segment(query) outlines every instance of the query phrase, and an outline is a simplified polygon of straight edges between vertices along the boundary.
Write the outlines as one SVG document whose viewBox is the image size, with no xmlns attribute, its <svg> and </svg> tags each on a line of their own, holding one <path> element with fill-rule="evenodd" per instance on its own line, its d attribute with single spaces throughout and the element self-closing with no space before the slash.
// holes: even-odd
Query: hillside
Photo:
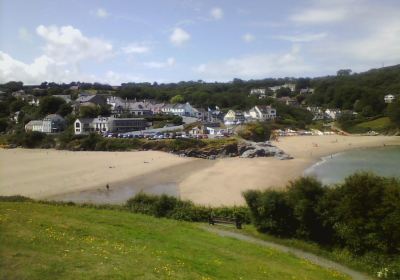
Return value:
<svg viewBox="0 0 400 280">
<path fill-rule="evenodd" d="M 201 230 L 196 224 L 192 224 L 117 211 L 82 208 L 71 206 L 57 206 L 32 203 L 17 203 L 1 202 L 0 207 L 0 279 L 182 279 L 349 279 L 337 273 L 326 270 L 288 254 L 280 253 L 271 249 L 228 238 L 224 238 Z"/>
</svg>

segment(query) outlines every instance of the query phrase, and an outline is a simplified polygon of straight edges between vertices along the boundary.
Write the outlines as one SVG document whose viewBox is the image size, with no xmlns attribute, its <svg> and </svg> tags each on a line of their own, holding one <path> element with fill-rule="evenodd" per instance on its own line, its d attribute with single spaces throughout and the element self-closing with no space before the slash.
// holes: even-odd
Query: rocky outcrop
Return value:
<svg viewBox="0 0 400 280">
<path fill-rule="evenodd" d="M 280 149 L 268 142 L 259 143 L 247 141 L 237 144 L 233 144 L 227 145 L 217 148 L 192 148 L 177 152 L 175 153 L 181 156 L 193 157 L 207 159 L 212 159 L 228 157 L 235 157 L 239 156 L 243 158 L 268 157 L 275 157 L 282 160 L 291 159 L 293 158 Z"/>
<path fill-rule="evenodd" d="M 269 142 L 264 142 L 260 143 L 256 142 L 243 142 L 241 146 L 239 147 L 240 157 L 244 158 L 265 157 L 275 157 L 281 159 L 281 160 L 292 159 L 292 157 L 284 152 L 284 151 L 274 146 Z"/>
</svg>

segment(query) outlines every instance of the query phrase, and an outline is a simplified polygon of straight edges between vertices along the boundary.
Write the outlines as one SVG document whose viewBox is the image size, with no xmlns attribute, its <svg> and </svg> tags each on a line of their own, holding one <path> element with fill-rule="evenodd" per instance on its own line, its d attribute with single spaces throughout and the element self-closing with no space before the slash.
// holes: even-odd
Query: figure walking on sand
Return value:
<svg viewBox="0 0 400 280">
<path fill-rule="evenodd" d="M 109 184 L 108 183 L 106 186 L 107 192 L 110 188 Z"/>
</svg>

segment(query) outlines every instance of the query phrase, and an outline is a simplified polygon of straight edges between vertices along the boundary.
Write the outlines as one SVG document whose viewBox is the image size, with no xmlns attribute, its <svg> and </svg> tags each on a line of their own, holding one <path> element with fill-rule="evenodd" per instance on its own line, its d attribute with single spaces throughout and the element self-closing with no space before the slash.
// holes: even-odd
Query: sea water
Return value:
<svg viewBox="0 0 400 280">
<path fill-rule="evenodd" d="M 325 184 L 331 184 L 343 182 L 346 177 L 356 172 L 361 171 L 373 172 L 378 175 L 383 176 L 395 177 L 400 178 L 400 146 L 385 146 L 387 147 L 372 148 L 358 149 L 336 154 L 322 158 L 322 160 L 304 171 L 304 175 L 316 177 Z"/>
</svg>

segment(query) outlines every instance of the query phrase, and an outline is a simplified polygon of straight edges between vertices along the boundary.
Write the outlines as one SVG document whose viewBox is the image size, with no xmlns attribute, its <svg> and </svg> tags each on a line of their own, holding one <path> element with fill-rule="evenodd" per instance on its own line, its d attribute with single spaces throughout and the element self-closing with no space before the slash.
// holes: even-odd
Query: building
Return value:
<svg viewBox="0 0 400 280">
<path fill-rule="evenodd" d="M 300 94 L 305 94 L 303 95 L 308 94 L 312 94 L 314 93 L 314 89 L 310 88 L 303 88 L 305 89 L 300 89 Z"/>
<path fill-rule="evenodd" d="M 198 117 L 198 110 L 191 106 L 189 102 L 182 104 L 180 104 L 180 103 L 172 105 L 173 104 L 168 104 L 164 106 L 161 110 L 163 113 L 172 114 L 176 115 L 181 116 Z"/>
<path fill-rule="evenodd" d="M 30 120 L 25 126 L 25 131 L 34 131 L 43 132 L 43 121 L 41 120 Z"/>
<path fill-rule="evenodd" d="M 264 88 L 254 88 L 256 89 L 251 89 L 250 92 L 250 96 L 258 96 L 259 99 L 265 98 L 266 96 L 266 89 Z"/>
<path fill-rule="evenodd" d="M 77 119 L 74 123 L 74 131 L 76 135 L 84 134 L 88 134 L 92 132 L 101 133 L 121 133 L 135 131 L 140 130 L 144 130 L 148 125 L 147 121 L 142 118 L 124 118 L 106 117 L 102 117 L 100 116 L 96 118 L 85 118 Z"/>
<path fill-rule="evenodd" d="M 76 103 L 83 105 L 96 105 L 100 106 L 105 105 L 107 104 L 107 100 L 105 96 L 101 95 L 96 95 L 80 94 L 78 98 L 76 99 Z"/>
<path fill-rule="evenodd" d="M 57 133 L 63 131 L 65 127 L 65 120 L 60 115 L 56 114 L 51 114 L 47 116 L 42 120 L 33 120 L 29 122 L 25 125 L 25 130 L 28 131 L 36 131 L 46 133 Z"/>
<path fill-rule="evenodd" d="M 249 112 L 245 115 L 247 115 L 249 119 L 254 120 L 263 121 L 270 120 L 274 120 L 276 117 L 276 109 L 275 109 L 270 106 L 266 106 L 258 105 L 249 110 Z"/>
<path fill-rule="evenodd" d="M 300 105 L 296 99 L 294 98 L 292 98 L 285 96 L 286 97 L 282 97 L 277 100 L 283 103 L 288 106 L 298 107 Z"/>
<path fill-rule="evenodd" d="M 275 93 L 282 88 L 287 88 L 292 92 L 296 91 L 295 90 L 296 85 L 292 83 L 285 83 L 284 85 L 280 85 L 271 87 L 269 87 L 269 91 L 270 90 L 274 93 Z"/>
<path fill-rule="evenodd" d="M 124 100 L 119 97 L 111 96 L 107 98 L 107 104 L 111 106 L 111 112 L 116 115 L 119 115 L 124 113 L 129 114 L 135 116 L 148 116 L 153 115 L 153 105 L 152 103 L 145 100 L 143 101 L 130 100 L 126 99 Z"/>
<path fill-rule="evenodd" d="M 341 115 L 341 111 L 338 109 L 326 109 L 324 113 L 325 113 L 325 117 L 329 118 L 327 119 L 335 120 Z"/>
<path fill-rule="evenodd" d="M 324 111 L 319 107 L 312 107 L 308 106 L 306 109 L 313 114 L 313 120 L 324 120 L 325 116 Z"/>
<path fill-rule="evenodd" d="M 224 117 L 224 121 L 225 125 L 236 125 L 241 124 L 245 122 L 245 117 L 243 113 L 243 112 L 231 110 L 230 109 Z"/>
<path fill-rule="evenodd" d="M 385 94 L 384 99 L 385 103 L 392 103 L 395 99 L 396 97 L 394 95 L 390 94 L 386 95 Z"/>
</svg>

